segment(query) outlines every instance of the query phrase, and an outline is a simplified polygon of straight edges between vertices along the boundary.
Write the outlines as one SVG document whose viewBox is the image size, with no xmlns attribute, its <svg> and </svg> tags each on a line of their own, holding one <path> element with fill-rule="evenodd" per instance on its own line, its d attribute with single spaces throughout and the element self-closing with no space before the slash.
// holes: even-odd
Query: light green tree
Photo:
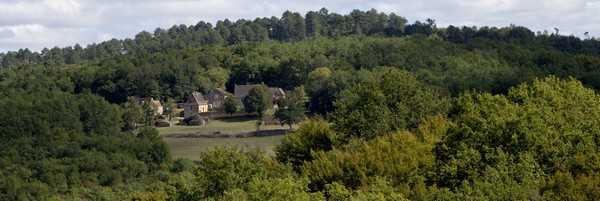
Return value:
<svg viewBox="0 0 600 201">
<path fill-rule="evenodd" d="M 300 166 L 303 162 L 312 160 L 311 152 L 316 151 L 327 151 L 332 149 L 336 140 L 336 136 L 326 121 L 319 116 L 312 118 L 308 118 L 302 123 L 300 125 L 296 132 L 297 133 L 287 135 L 281 142 L 281 143 L 275 146 L 275 151 L 277 160 L 284 163 L 290 163 L 295 166 Z"/>
<path fill-rule="evenodd" d="M 600 98 L 593 90 L 583 87 L 582 83 L 574 79 L 562 80 L 553 76 L 540 80 L 535 80 L 530 84 L 523 84 L 515 88 L 510 89 L 507 95 L 493 95 L 486 93 L 466 93 L 457 98 L 452 117 L 458 125 L 450 129 L 445 137 L 434 149 L 436 157 L 436 183 L 440 186 L 454 188 L 465 186 L 465 181 L 473 182 L 469 194 L 480 193 L 481 197 L 500 196 L 500 188 L 486 188 L 491 185 L 505 185 L 504 194 L 508 195 L 512 192 L 517 192 L 516 185 L 526 188 L 518 191 L 528 194 L 532 192 L 544 195 L 564 195 L 561 200 L 567 200 L 582 196 L 592 200 L 598 199 L 597 189 L 576 188 L 566 185 L 555 185 L 555 180 L 568 183 L 568 179 L 581 178 L 587 183 L 595 183 L 600 181 L 597 177 L 590 173 L 600 168 L 598 161 L 600 155 L 597 150 L 600 130 Z M 540 178 L 552 178 L 545 188 L 542 183 L 536 181 Z M 468 193 L 469 189 L 461 189 Z"/>
<path fill-rule="evenodd" d="M 226 82 L 229 80 L 229 76 L 230 72 L 227 70 L 221 67 L 210 67 L 212 68 L 208 68 L 208 70 L 202 72 L 201 75 L 202 77 L 206 77 L 214 87 L 224 87 Z"/>
</svg>

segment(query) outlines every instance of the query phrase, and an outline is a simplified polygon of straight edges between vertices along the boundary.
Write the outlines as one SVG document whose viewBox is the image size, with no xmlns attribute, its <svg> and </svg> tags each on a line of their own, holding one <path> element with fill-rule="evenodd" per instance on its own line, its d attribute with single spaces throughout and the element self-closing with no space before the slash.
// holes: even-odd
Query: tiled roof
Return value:
<svg viewBox="0 0 600 201">
<path fill-rule="evenodd" d="M 193 92 L 187 101 L 186 104 L 198 104 L 198 105 L 202 104 L 206 104 L 207 102 L 204 98 L 200 92 Z"/>
<path fill-rule="evenodd" d="M 281 97 L 285 96 L 285 92 L 280 88 L 276 87 L 270 87 L 269 90 L 271 96 L 274 97 Z"/>
<path fill-rule="evenodd" d="M 221 88 L 217 88 L 213 90 L 212 93 L 219 93 L 225 95 L 229 94 L 228 93 L 228 92 Z"/>
<path fill-rule="evenodd" d="M 237 97 L 239 99 L 246 97 L 249 93 L 249 91 L 257 85 L 235 85 L 234 93 L 235 97 Z"/>
<path fill-rule="evenodd" d="M 256 86 L 258 85 L 235 85 L 234 94 L 238 99 L 240 99 L 248 95 L 250 90 Z M 269 87 L 269 92 L 271 97 L 281 97 L 285 96 L 285 92 L 280 88 L 276 87 Z"/>
</svg>

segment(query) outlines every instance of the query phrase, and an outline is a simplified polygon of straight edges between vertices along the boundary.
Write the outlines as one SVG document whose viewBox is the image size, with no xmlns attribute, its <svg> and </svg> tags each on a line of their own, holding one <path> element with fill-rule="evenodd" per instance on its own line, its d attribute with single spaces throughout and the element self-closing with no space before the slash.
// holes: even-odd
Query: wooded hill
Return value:
<svg viewBox="0 0 600 201">
<path fill-rule="evenodd" d="M 280 199 L 389 200 L 545 199 L 556 200 L 600 199 L 600 148 L 600 100 L 596 92 L 600 87 L 600 42 L 595 38 L 582 39 L 553 32 L 534 33 L 527 28 L 513 25 L 504 28 L 486 27 L 437 27 L 434 20 L 410 24 L 399 15 L 356 10 L 345 16 L 322 10 L 303 15 L 287 11 L 281 17 L 219 22 L 214 26 L 205 22 L 140 33 L 133 39 L 113 40 L 81 47 L 53 48 L 35 52 L 25 49 L 0 54 L 0 200 L 49 198 L 64 199 L 160 199 L 183 200 L 244 198 L 248 200 Z M 153 97 L 164 102 L 170 99 L 181 102 L 192 90 L 206 93 L 215 88 L 254 83 L 262 83 L 290 90 L 303 86 L 309 98 L 309 110 L 327 117 L 309 119 L 277 146 L 274 158 L 260 151 L 220 148 L 201 153 L 201 161 L 196 164 L 186 159 L 171 160 L 165 145 L 154 128 L 136 126 L 144 123 L 145 111 L 132 101 L 132 97 Z"/>
</svg>

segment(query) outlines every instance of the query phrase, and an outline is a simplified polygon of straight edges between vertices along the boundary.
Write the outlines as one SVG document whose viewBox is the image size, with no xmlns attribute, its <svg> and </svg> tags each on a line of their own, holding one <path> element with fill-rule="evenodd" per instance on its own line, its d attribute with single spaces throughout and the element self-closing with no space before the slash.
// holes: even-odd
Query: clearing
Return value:
<svg viewBox="0 0 600 201">
<path fill-rule="evenodd" d="M 253 137 L 241 138 L 163 138 L 163 139 L 169 147 L 173 159 L 187 157 L 193 160 L 198 160 L 201 152 L 207 149 L 219 146 L 236 146 L 240 148 L 259 148 L 269 154 L 273 154 L 273 149 L 276 143 L 278 143 L 286 136 L 279 136 Z"/>
<path fill-rule="evenodd" d="M 273 149 L 276 143 L 278 143 L 284 138 L 284 134 L 279 136 L 252 137 L 238 138 L 181 138 L 163 137 L 170 150 L 173 159 L 184 157 L 188 157 L 194 160 L 198 160 L 199 153 L 209 148 L 220 146 L 236 146 L 240 148 L 260 148 L 269 154 L 273 154 Z M 256 130 L 257 116 L 238 116 L 233 117 L 214 119 L 201 126 L 185 126 L 175 125 L 179 119 L 172 120 L 173 126 L 167 127 L 157 128 L 161 136 L 172 134 L 208 133 L 216 132 L 233 134 L 248 133 Z M 278 125 L 266 125 L 261 127 L 261 130 L 274 130 L 289 129 L 287 125 L 282 126 Z M 295 124 L 294 129 L 298 126 Z"/>
</svg>

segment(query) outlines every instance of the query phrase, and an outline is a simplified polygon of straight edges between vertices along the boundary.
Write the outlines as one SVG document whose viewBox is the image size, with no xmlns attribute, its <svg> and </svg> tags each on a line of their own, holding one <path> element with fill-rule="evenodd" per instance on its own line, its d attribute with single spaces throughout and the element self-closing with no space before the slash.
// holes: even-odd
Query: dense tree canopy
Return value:
<svg viewBox="0 0 600 201">
<path fill-rule="evenodd" d="M 506 27 L 439 27 L 433 19 L 408 23 L 407 19 L 393 13 L 354 10 L 345 16 L 322 9 L 304 14 L 288 11 L 278 17 L 219 21 L 214 25 L 205 22 L 144 31 L 129 39 L 114 39 L 96 44 L 45 48 L 39 52 L 26 49 L 0 54 L 0 200 L 235 200 L 406 200 L 600 200 L 600 157 L 598 149 L 600 136 L 600 100 L 596 92 L 600 87 L 600 42 L 594 37 L 584 39 L 545 32 L 534 33 L 525 27 L 513 25 Z M 278 87 L 290 91 L 304 86 L 308 100 L 293 92 L 280 101 L 275 118 L 286 124 L 295 124 L 306 108 L 311 112 L 298 129 L 275 146 L 274 156 L 255 150 L 221 147 L 198 153 L 200 160 L 178 159 L 172 162 L 167 147 L 156 129 L 149 127 L 156 120 L 151 105 L 139 105 L 137 98 L 154 97 L 172 109 L 195 90 L 207 94 L 217 87 L 232 92 L 237 84 L 259 84 L 244 101 L 248 111 L 263 115 L 273 102 L 267 87 Z M 232 112 L 238 100 L 228 95 L 226 109 Z"/>
<path fill-rule="evenodd" d="M 516 88 L 511 89 L 506 96 L 485 94 L 475 94 L 467 93 L 458 98 L 453 113 L 453 117 L 458 123 L 457 127 L 450 130 L 436 151 L 440 170 L 440 181 L 446 185 L 457 186 L 465 179 L 476 178 L 484 171 L 484 166 L 494 166 L 499 162 L 496 155 L 504 155 L 517 163 L 521 160 L 530 158 L 535 161 L 535 167 L 530 171 L 544 175 L 551 175 L 562 172 L 567 172 L 574 176 L 584 175 L 597 170 L 598 153 L 594 147 L 598 147 L 597 141 L 600 125 L 597 117 L 600 113 L 600 97 L 592 90 L 584 88 L 581 83 L 575 80 L 561 80 L 555 77 L 549 77 L 542 80 L 536 80 L 531 84 L 523 84 Z"/>
<path fill-rule="evenodd" d="M 1 163 L 0 168 L 0 197 L 4 200 L 13 200 L 46 198 L 69 199 L 67 192 L 73 192 L 85 199 L 99 199 L 93 195 L 95 191 L 106 190 L 111 191 L 109 186 L 128 185 L 137 180 L 143 179 L 154 172 L 159 171 L 170 162 L 170 156 L 166 146 L 154 128 L 143 129 L 136 132 L 122 132 L 123 122 L 120 107 L 110 104 L 97 95 L 89 94 L 75 95 L 55 90 L 26 92 L 8 89 L 1 92 L 0 105 L 1 109 L 0 118 Z"/>
<path fill-rule="evenodd" d="M 361 74 L 363 81 L 341 92 L 340 97 L 334 104 L 336 110 L 331 113 L 329 117 L 333 125 L 333 129 L 339 132 L 343 140 L 348 140 L 352 138 L 372 139 L 378 136 L 387 134 L 393 131 L 414 127 L 418 124 L 421 117 L 426 115 L 437 114 L 444 114 L 449 106 L 449 101 L 441 97 L 431 90 L 422 86 L 411 73 L 393 68 L 386 67 L 376 69 L 371 72 L 365 71 Z"/>
</svg>

